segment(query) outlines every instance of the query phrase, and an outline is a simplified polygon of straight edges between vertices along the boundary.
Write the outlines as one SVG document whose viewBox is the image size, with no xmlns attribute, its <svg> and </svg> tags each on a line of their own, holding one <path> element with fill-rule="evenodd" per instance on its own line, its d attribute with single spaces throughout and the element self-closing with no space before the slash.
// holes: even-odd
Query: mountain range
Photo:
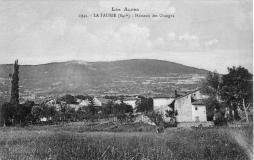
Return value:
<svg viewBox="0 0 254 160">
<path fill-rule="evenodd" d="M 20 71 L 19 75 L 20 79 L 20 91 L 22 95 L 29 95 L 34 94 L 38 95 L 68 93 L 79 93 L 102 94 L 112 93 L 131 94 L 141 94 L 145 92 L 152 94 L 158 94 L 166 92 L 172 92 L 172 89 L 189 89 L 197 87 L 199 81 L 205 76 L 208 71 L 207 70 L 195 68 L 172 62 L 160 60 L 148 59 L 133 59 L 129 60 L 109 61 L 90 62 L 82 61 L 75 61 L 59 62 L 36 65 L 20 65 Z M 13 65 L 9 64 L 0 64 L 0 89 L 2 95 L 7 94 L 10 86 L 9 74 L 13 72 Z"/>
</svg>

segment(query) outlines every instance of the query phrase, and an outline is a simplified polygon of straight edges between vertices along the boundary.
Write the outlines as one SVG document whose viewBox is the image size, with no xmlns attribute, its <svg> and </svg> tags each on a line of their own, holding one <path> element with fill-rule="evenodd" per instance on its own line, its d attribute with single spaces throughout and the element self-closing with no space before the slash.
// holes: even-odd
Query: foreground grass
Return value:
<svg viewBox="0 0 254 160">
<path fill-rule="evenodd" d="M 79 127 L 61 126 L 53 127 L 18 128 L 5 128 L 0 131 L 0 159 L 57 159 L 62 160 L 81 159 L 94 160 L 92 159 L 111 160 L 148 160 L 191 159 L 219 159 L 224 160 L 239 159 L 251 159 L 252 151 L 252 127 L 240 128 L 233 129 L 229 128 L 197 129 L 170 129 L 162 134 L 157 134 L 154 132 L 86 132 Z"/>
</svg>

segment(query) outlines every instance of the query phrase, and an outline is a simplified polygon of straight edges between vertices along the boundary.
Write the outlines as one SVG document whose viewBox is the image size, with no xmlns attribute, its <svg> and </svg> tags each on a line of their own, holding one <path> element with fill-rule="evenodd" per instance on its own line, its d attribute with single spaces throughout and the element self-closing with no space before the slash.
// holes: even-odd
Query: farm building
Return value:
<svg viewBox="0 0 254 160">
<path fill-rule="evenodd" d="M 178 96 L 176 94 L 176 96 L 170 106 L 175 113 L 176 113 L 176 118 L 177 126 L 180 127 L 204 126 L 205 127 L 213 126 L 213 122 L 207 120 L 206 105 L 205 107 L 204 99 L 208 97 L 206 96 L 201 94 L 199 90 L 197 90 L 190 93 L 184 95 Z"/>
<path fill-rule="evenodd" d="M 176 96 L 176 97 L 170 105 L 174 111 L 175 110 L 177 112 L 176 121 L 179 122 L 203 122 L 207 121 L 206 108 L 202 98 L 205 97 L 201 95 L 199 90 L 196 91 L 192 92 L 182 96 Z"/>
<path fill-rule="evenodd" d="M 203 123 L 207 122 L 207 120 L 206 107 L 204 103 L 204 99 L 208 97 L 206 96 L 201 94 L 199 90 L 198 90 L 191 92 L 184 95 L 179 95 L 176 93 L 174 97 L 159 97 L 153 98 L 154 104 L 154 110 L 163 114 L 165 121 L 170 121 L 171 118 L 165 116 L 167 110 L 171 111 L 175 111 L 176 115 L 176 120 L 179 124 L 190 123 Z"/>
</svg>

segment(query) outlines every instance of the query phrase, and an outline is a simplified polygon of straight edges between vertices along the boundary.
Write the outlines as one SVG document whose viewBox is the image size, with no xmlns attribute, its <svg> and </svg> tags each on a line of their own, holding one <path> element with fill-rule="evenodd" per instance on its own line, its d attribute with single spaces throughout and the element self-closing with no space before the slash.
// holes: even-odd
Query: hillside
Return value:
<svg viewBox="0 0 254 160">
<path fill-rule="evenodd" d="M 87 93 L 98 94 L 107 93 L 108 91 L 120 93 L 132 94 L 145 92 L 162 93 L 164 88 L 163 84 L 170 88 L 170 86 L 185 84 L 192 85 L 206 74 L 206 70 L 199 69 L 171 62 L 158 60 L 144 59 L 135 59 L 131 60 L 126 60 L 106 62 L 96 62 L 74 61 L 61 62 L 36 65 L 21 65 L 20 68 L 21 94 L 26 95 L 35 93 L 38 94 L 46 94 L 50 93 L 55 94 L 66 92 L 79 93 Z M 2 94 L 6 94 L 8 90 L 9 81 L 8 79 L 9 73 L 12 73 L 12 65 L 8 64 L 0 65 L 0 85 Z M 190 80 L 189 84 L 187 80 Z"/>
</svg>

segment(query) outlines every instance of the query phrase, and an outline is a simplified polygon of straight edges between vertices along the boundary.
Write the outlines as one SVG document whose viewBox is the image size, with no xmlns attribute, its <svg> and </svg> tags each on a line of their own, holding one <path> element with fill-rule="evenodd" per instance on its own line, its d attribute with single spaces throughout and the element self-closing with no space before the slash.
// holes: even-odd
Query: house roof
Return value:
<svg viewBox="0 0 254 160">
<path fill-rule="evenodd" d="M 153 99 L 159 99 L 163 98 L 170 99 L 172 97 L 166 96 L 156 96 L 158 97 L 153 97 Z"/>
<path fill-rule="evenodd" d="M 184 95 L 182 95 L 174 99 L 176 100 L 184 97 L 196 92 L 200 90 L 201 89 L 197 89 L 195 90 L 190 92 Z"/>
<path fill-rule="evenodd" d="M 124 101 L 134 100 L 138 100 L 140 98 L 132 97 L 127 97 L 123 99 L 125 100 Z"/>
<path fill-rule="evenodd" d="M 195 101 L 191 103 L 194 105 L 205 105 L 205 101 L 202 99 L 198 100 Z"/>
</svg>

